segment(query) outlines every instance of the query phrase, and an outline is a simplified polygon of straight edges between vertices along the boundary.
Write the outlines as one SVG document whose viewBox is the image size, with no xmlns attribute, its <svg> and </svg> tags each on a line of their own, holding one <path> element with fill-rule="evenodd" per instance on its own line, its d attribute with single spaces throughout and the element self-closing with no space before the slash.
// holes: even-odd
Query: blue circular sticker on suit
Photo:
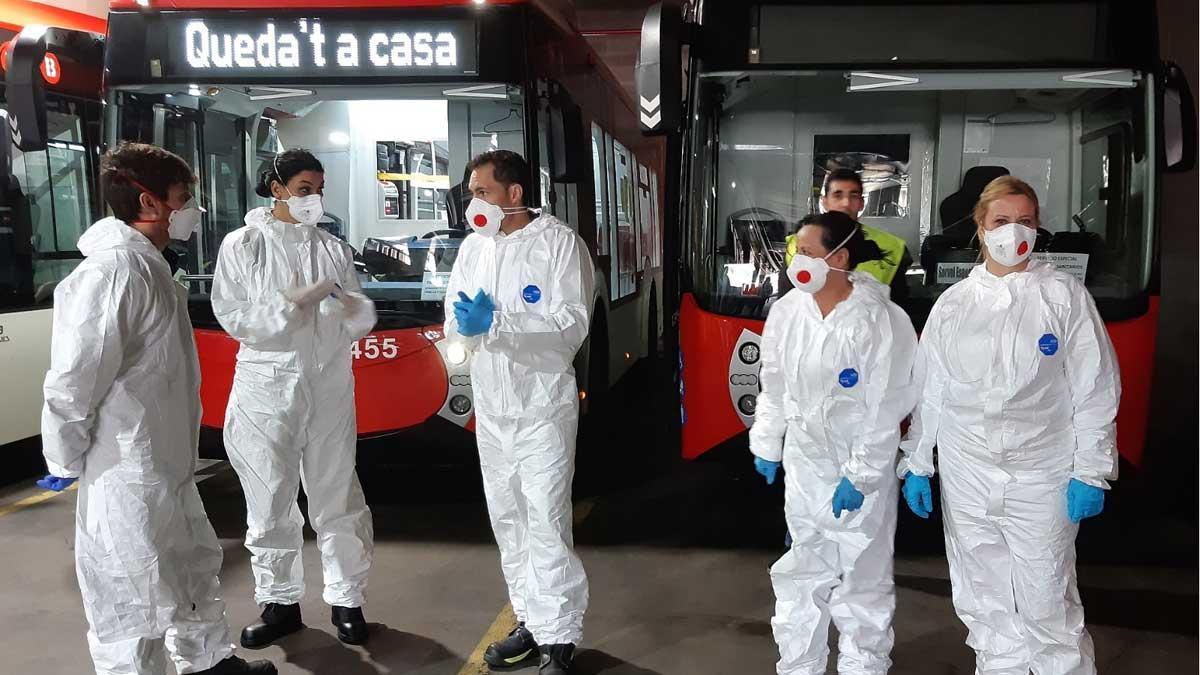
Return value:
<svg viewBox="0 0 1200 675">
<path fill-rule="evenodd" d="M 1052 356 L 1057 353 L 1059 346 L 1058 338 L 1054 334 L 1047 333 L 1040 338 L 1038 343 L 1040 352 L 1047 356 Z"/>
<path fill-rule="evenodd" d="M 841 386 L 845 388 L 852 388 L 859 382 L 859 374 L 853 367 L 842 370 L 838 377 L 838 381 Z"/>
<path fill-rule="evenodd" d="M 525 302 L 532 304 L 537 303 L 541 298 L 541 291 L 539 287 L 535 285 L 527 285 L 522 292 L 522 296 Z"/>
</svg>

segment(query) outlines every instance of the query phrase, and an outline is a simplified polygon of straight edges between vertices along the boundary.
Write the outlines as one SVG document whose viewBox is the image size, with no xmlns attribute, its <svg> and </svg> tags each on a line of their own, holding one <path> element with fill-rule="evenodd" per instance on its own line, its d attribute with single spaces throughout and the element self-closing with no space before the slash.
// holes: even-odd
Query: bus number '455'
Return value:
<svg viewBox="0 0 1200 675">
<path fill-rule="evenodd" d="M 364 358 L 368 360 L 374 360 L 379 358 L 392 359 L 398 357 L 398 348 L 394 338 L 380 338 L 374 335 L 370 335 L 365 338 L 354 343 L 351 350 L 354 359 Z"/>
</svg>

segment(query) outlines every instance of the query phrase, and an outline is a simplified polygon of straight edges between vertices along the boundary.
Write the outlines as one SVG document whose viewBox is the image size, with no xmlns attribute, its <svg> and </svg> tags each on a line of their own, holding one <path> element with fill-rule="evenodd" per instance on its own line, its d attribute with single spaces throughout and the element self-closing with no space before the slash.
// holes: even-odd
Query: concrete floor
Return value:
<svg viewBox="0 0 1200 675">
<path fill-rule="evenodd" d="M 636 395 L 617 397 L 629 409 L 600 414 L 583 429 L 576 493 L 576 539 L 592 585 L 585 640 L 576 660 L 578 673 L 619 675 L 773 673 L 777 653 L 769 625 L 774 603 L 766 569 L 782 551 L 781 493 L 759 484 L 739 460 L 680 463 L 650 460 L 657 446 L 654 418 Z M 348 647 L 337 641 L 320 597 L 320 559 L 309 531 L 304 562 L 310 584 L 303 610 L 308 628 L 246 658 L 271 658 L 288 675 L 304 673 L 450 675 L 487 672 L 479 657 L 488 640 L 510 629 L 511 617 L 479 487 L 478 467 L 433 462 L 410 463 L 386 440 L 372 442 L 370 468 L 360 468 L 376 525 L 376 553 L 366 614 L 375 631 L 365 648 Z M 0 490 L 0 539 L 8 552 L 0 592 L 6 612 L 0 618 L 0 672 L 91 673 L 72 555 L 74 490 L 56 496 L 26 484 Z M 1102 674 L 1197 673 L 1197 580 L 1193 557 L 1177 567 L 1136 565 L 1111 554 L 1113 538 L 1081 536 L 1081 586 Z M 938 524 L 902 517 L 898 538 L 896 642 L 893 673 L 932 675 L 973 672 L 973 654 L 964 644 L 965 632 L 953 613 Z M 247 554 L 242 546 L 244 504 L 236 478 L 224 463 L 209 470 L 199 488 L 226 552 L 221 580 L 229 618 L 236 631 L 256 616 Z M 1186 524 L 1172 533 L 1195 553 L 1196 532 Z M 620 426 L 603 419 L 613 414 L 623 417 Z"/>
</svg>

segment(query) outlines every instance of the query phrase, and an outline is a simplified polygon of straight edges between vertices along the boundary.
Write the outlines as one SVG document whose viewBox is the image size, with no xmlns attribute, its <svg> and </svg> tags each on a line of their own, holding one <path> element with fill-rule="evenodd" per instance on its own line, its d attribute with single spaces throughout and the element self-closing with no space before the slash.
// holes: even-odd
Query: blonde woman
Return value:
<svg viewBox="0 0 1200 675">
<path fill-rule="evenodd" d="M 1080 520 L 1101 513 L 1107 481 L 1116 478 L 1115 420 L 1121 385 L 1112 345 L 1093 300 L 1081 282 L 1047 264 L 1030 260 L 1039 224 L 1039 203 L 1031 186 L 1007 175 L 992 181 L 983 192 L 974 213 L 985 261 L 937 300 L 922 334 L 917 365 L 921 394 L 898 469 L 907 503 L 917 515 L 926 519 L 932 509 L 930 478 L 935 472 L 933 449 L 937 445 L 946 541 L 956 612 L 969 630 L 968 644 L 977 652 L 977 673 L 1095 674 L 1094 647 L 1086 628 L 1075 575 L 1075 540 Z"/>
</svg>

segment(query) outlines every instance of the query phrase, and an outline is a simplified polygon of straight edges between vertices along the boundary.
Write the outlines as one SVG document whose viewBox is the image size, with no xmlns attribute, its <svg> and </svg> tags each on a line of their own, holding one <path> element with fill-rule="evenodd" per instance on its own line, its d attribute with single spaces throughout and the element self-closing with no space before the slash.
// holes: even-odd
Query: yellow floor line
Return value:
<svg viewBox="0 0 1200 675">
<path fill-rule="evenodd" d="M 47 490 L 40 493 L 17 501 L 11 504 L 0 506 L 0 517 L 48 500 L 62 493 L 48 490 Z M 67 490 L 76 490 L 79 483 L 74 483 L 65 489 Z"/>
<path fill-rule="evenodd" d="M 516 624 L 516 619 L 510 604 L 506 603 L 458 673 L 458 675 L 486 675 L 490 671 L 483 659 L 484 652 L 490 644 L 507 636 Z"/>
</svg>

